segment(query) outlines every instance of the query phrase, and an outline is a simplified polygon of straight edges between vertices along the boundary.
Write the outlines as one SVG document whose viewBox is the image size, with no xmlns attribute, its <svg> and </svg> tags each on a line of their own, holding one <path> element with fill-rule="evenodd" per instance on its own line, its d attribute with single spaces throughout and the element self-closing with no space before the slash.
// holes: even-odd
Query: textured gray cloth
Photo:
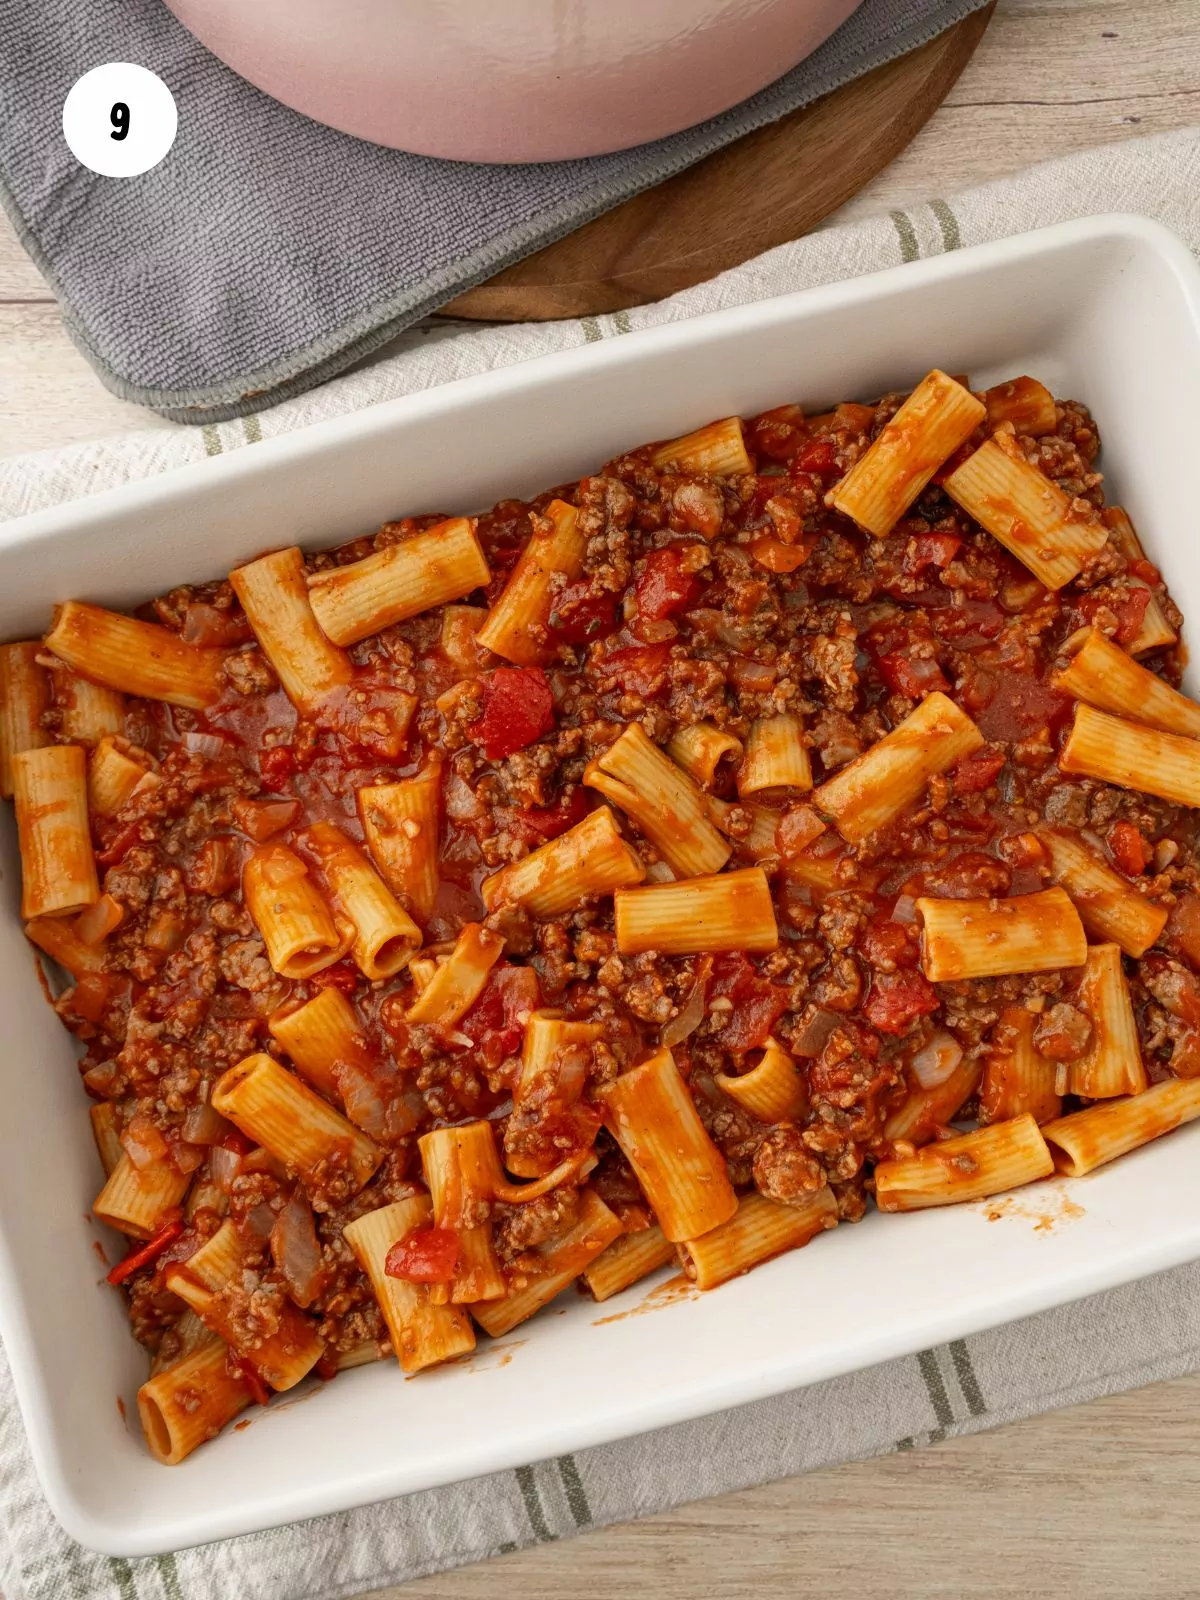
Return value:
<svg viewBox="0 0 1200 1600">
<path fill-rule="evenodd" d="M 0 0 L 0 195 L 30 252 L 55 289 L 72 336 L 109 389 L 179 420 L 202 423 L 240 415 L 311 387 L 337 373 L 458 293 L 720 147 L 928 40 L 986 0 L 868 0 L 819 51 L 759 94 L 701 126 L 637 149 L 587 160 L 502 167 L 444 162 L 385 149 L 328 129 L 268 98 L 219 63 L 154 0 Z M 145 64 L 165 80 L 179 103 L 179 133 L 162 164 L 136 179 L 96 177 L 77 163 L 61 137 L 61 108 L 68 90 L 81 73 L 110 60 Z"/>
</svg>

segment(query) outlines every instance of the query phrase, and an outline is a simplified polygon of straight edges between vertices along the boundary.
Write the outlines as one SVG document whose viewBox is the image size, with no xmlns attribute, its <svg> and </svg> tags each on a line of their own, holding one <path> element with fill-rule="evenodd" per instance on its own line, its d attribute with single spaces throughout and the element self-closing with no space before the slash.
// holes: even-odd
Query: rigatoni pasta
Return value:
<svg viewBox="0 0 1200 1600">
<path fill-rule="evenodd" d="M 466 595 L 489 581 L 489 571 L 470 519 L 456 518 L 399 542 L 387 545 L 355 564 L 322 569 L 309 576 L 309 598 L 320 627 L 334 644 L 345 646 L 407 618 Z"/>
<path fill-rule="evenodd" d="M 829 496 L 833 507 L 877 537 L 888 535 L 938 469 L 969 438 L 986 416 L 986 407 L 963 386 L 936 368 L 923 379 Z"/>
<path fill-rule="evenodd" d="M 1087 953 L 1086 938 L 1080 918 L 1067 893 L 1056 887 L 1038 893 L 997 900 L 917 898 L 916 908 L 923 920 L 922 967 L 927 979 L 938 982 L 1082 967 Z"/>
<path fill-rule="evenodd" d="M 945 479 L 945 492 L 1030 569 L 1048 589 L 1058 589 L 1077 576 L 1087 561 L 1103 550 L 1108 534 L 1096 515 L 1079 510 L 1075 502 L 1015 450 L 1008 450 L 992 437 Z"/>
<path fill-rule="evenodd" d="M 602 794 L 634 821 L 679 876 L 691 877 L 718 872 L 732 853 L 729 845 L 709 819 L 704 796 L 683 770 L 652 742 L 638 723 L 630 723 L 615 742 L 585 769 L 584 782 Z"/>
<path fill-rule="evenodd" d="M 1059 1171 L 1077 1175 L 1200 1114 L 1200 838 L 1182 807 L 1200 804 L 1200 712 L 1182 691 L 1178 612 L 1122 510 L 1103 507 L 1095 428 L 1083 408 L 1026 375 L 983 391 L 935 370 L 912 393 L 815 411 L 794 401 L 623 453 L 538 499 L 398 520 L 331 553 L 282 549 L 120 613 L 76 600 L 57 609 L 46 638 L 0 645 L 0 786 L 16 790 L 27 934 L 59 1017 L 78 1038 L 97 1159 L 93 1221 L 125 1238 L 107 1257 L 150 1362 L 138 1409 L 151 1455 L 173 1464 L 270 1391 L 395 1357 L 406 1374 L 469 1356 L 479 1336 L 501 1337 L 577 1286 L 600 1302 L 674 1267 L 666 1298 L 706 1291 L 861 1214 L 971 1202 Z"/>
<path fill-rule="evenodd" d="M 856 843 L 889 822 L 917 799 L 932 777 L 945 772 L 985 742 L 976 724 L 946 695 L 936 690 L 876 743 L 815 790 L 812 799 L 818 810 L 831 817 L 842 837 Z"/>
<path fill-rule="evenodd" d="M 72 600 L 58 607 L 45 643 L 48 650 L 85 678 L 105 688 L 201 711 L 222 698 L 224 651 L 188 644 L 167 628 Z"/>
</svg>

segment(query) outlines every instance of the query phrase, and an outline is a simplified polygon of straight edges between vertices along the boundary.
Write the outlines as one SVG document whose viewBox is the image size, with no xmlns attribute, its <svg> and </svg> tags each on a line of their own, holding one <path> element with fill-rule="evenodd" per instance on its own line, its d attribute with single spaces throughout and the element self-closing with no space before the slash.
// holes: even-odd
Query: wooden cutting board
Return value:
<svg viewBox="0 0 1200 1600">
<path fill-rule="evenodd" d="M 493 321 L 549 320 L 625 309 L 691 287 L 770 248 L 809 232 L 866 184 L 907 145 L 942 102 L 979 43 L 994 8 L 995 0 L 925 45 L 709 157 L 683 173 L 630 200 L 447 304 L 441 314 Z"/>
</svg>

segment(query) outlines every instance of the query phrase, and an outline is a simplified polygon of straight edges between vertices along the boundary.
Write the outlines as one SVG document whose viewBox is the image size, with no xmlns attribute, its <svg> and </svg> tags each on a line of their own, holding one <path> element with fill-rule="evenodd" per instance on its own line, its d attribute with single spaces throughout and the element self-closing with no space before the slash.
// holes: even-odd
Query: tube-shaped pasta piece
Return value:
<svg viewBox="0 0 1200 1600">
<path fill-rule="evenodd" d="M 667 745 L 667 755 L 703 788 L 711 788 L 721 762 L 728 757 L 734 766 L 742 760 L 743 743 L 731 734 L 708 723 L 696 723 L 679 728 Z"/>
<path fill-rule="evenodd" d="M 1168 909 L 1149 900 L 1097 855 L 1079 837 L 1069 830 L 1047 829 L 1036 835 L 1049 853 L 1053 877 L 1069 894 L 1087 931 L 1100 940 L 1115 942 L 1127 954 L 1138 959 L 1158 939 L 1169 917 Z"/>
<path fill-rule="evenodd" d="M 209 1288 L 193 1272 L 190 1261 L 167 1269 L 165 1280 L 167 1290 L 176 1295 L 268 1385 L 280 1393 L 296 1386 L 312 1369 L 324 1351 L 324 1343 L 313 1321 L 288 1299 L 279 1306 L 277 1329 L 266 1336 L 247 1336 L 245 1313 L 237 1305 L 239 1284 L 224 1284 Z"/>
<path fill-rule="evenodd" d="M 998 1123 L 1028 1113 L 1041 1125 L 1053 1119 L 1061 1113 L 1061 1097 L 1056 1091 L 1057 1064 L 1037 1051 L 1032 1041 L 1036 1018 L 1022 1006 L 1004 1009 L 992 1041 L 993 1047 L 985 1062 L 980 1090 L 982 1119 L 990 1123 Z"/>
<path fill-rule="evenodd" d="M 1054 1171 L 1054 1161 L 1033 1115 L 1027 1114 L 924 1147 L 911 1157 L 880 1162 L 875 1167 L 876 1203 L 883 1212 L 909 1211 L 976 1200 L 1044 1178 Z"/>
<path fill-rule="evenodd" d="M 180 1173 L 172 1163 L 166 1160 L 140 1169 L 131 1162 L 128 1155 L 123 1154 L 92 1206 L 92 1214 L 97 1220 L 133 1237 L 150 1238 L 158 1229 L 167 1213 L 182 1202 L 191 1181 L 191 1175 Z"/>
<path fill-rule="evenodd" d="M 1076 998 L 1092 1021 L 1093 1035 L 1086 1055 L 1069 1064 L 1069 1092 L 1092 1100 L 1139 1093 L 1148 1084 L 1129 989 L 1123 970 L 1121 947 L 1112 943 L 1088 947 L 1085 967 Z"/>
<path fill-rule="evenodd" d="M 820 1233 L 838 1225 L 837 1201 L 828 1186 L 815 1191 L 798 1205 L 782 1205 L 754 1192 L 742 1197 L 732 1218 L 704 1235 L 681 1242 L 686 1274 L 703 1290 L 711 1289 L 778 1255 L 803 1246 Z"/>
<path fill-rule="evenodd" d="M 76 913 L 97 901 L 100 892 L 88 821 L 85 751 L 79 745 L 55 745 L 18 751 L 13 760 L 14 792 L 22 874 L 21 916 L 26 920 Z"/>
<path fill-rule="evenodd" d="M 604 1088 L 600 1097 L 607 1126 L 627 1157 L 667 1239 L 674 1241 L 695 1237 L 729 1219 L 738 1205 L 723 1158 L 705 1129 L 669 1049 L 663 1048 L 639 1065 L 619 1075 Z"/>
<path fill-rule="evenodd" d="M 26 923 L 24 932 L 34 945 L 76 979 L 102 970 L 105 962 L 103 951 L 81 939 L 77 929 L 63 917 L 41 917 Z"/>
<path fill-rule="evenodd" d="M 936 368 L 921 381 L 863 455 L 829 494 L 827 502 L 878 538 L 888 534 L 920 494 L 937 470 L 969 437 L 986 418 L 986 407 L 970 391 Z"/>
<path fill-rule="evenodd" d="M 1164 732 L 1122 719 L 1080 703 L 1076 708 L 1074 723 L 1057 759 L 1061 771 L 1093 778 L 1122 787 L 1155 795 L 1181 805 L 1200 807 L 1200 744 L 1198 740 Z"/>
<path fill-rule="evenodd" d="M 1038 381 L 1027 375 L 990 387 L 981 396 L 986 407 L 988 424 L 993 429 L 1006 422 L 1012 424 L 1017 433 L 1032 437 L 1039 437 L 1054 432 L 1057 425 L 1057 408 L 1052 394 Z"/>
<path fill-rule="evenodd" d="M 458 1259 L 452 1284 L 431 1284 L 428 1291 L 434 1303 L 464 1303 L 501 1298 L 509 1289 L 492 1242 L 491 1206 L 499 1164 L 492 1128 L 485 1120 L 469 1124 L 440 1128 L 422 1136 L 418 1142 L 426 1181 L 429 1187 L 435 1226 L 457 1233 L 459 1245 Z"/>
<path fill-rule="evenodd" d="M 899 815 L 920 796 L 932 776 L 946 772 L 954 764 L 983 745 L 983 735 L 973 721 L 945 694 L 934 690 L 890 732 L 813 791 L 813 801 L 817 808 L 831 817 L 842 837 L 855 844 Z"/>
<path fill-rule="evenodd" d="M 1191 1121 L 1200 1116 L 1200 1079 L 1170 1079 L 1158 1082 L 1134 1096 L 1099 1103 L 1045 1125 L 1042 1132 L 1053 1153 L 1055 1169 L 1071 1177 L 1080 1176 Z"/>
<path fill-rule="evenodd" d="M 1129 653 L 1136 656 L 1175 644 L 1179 636 L 1168 621 L 1158 596 L 1144 579 L 1128 578 L 1129 585 L 1146 589 L 1148 593 L 1147 605 L 1138 632 L 1128 645 Z M 1145 561 L 1145 555 L 1131 520 L 1125 510 L 1119 506 L 1110 506 L 1101 511 L 1101 520 L 1110 531 L 1114 541 L 1129 563 Z"/>
<path fill-rule="evenodd" d="M 269 1030 L 304 1079 L 328 1099 L 341 1100 L 336 1070 L 339 1065 L 351 1066 L 368 1076 L 374 1071 L 375 1061 L 353 1002 L 338 988 L 329 986 L 320 989 L 312 998 L 298 1006 L 286 1004 L 269 1017 Z"/>
<path fill-rule="evenodd" d="M 212 1107 L 311 1186 L 320 1190 L 336 1175 L 348 1175 L 355 1192 L 365 1184 L 384 1158 L 380 1147 L 307 1086 L 263 1052 L 248 1057 L 224 1073 L 213 1085 L 210 1100 Z"/>
<path fill-rule="evenodd" d="M 218 1229 L 187 1261 L 188 1272 L 205 1288 L 216 1290 L 231 1282 L 242 1272 L 244 1252 L 237 1230 L 231 1221 L 225 1220 Z"/>
<path fill-rule="evenodd" d="M 94 683 L 132 695 L 197 710 L 213 704 L 222 696 L 225 651 L 190 645 L 170 629 L 72 600 L 57 607 L 45 644 L 53 654 Z"/>
<path fill-rule="evenodd" d="M 421 930 L 396 899 L 364 854 L 339 828 L 329 823 L 316 823 L 302 833 L 303 844 L 315 855 L 345 917 L 353 924 L 355 931 L 349 953 L 365 977 L 374 982 L 393 976 L 405 966 L 422 943 Z"/>
<path fill-rule="evenodd" d="M 304 712 L 315 712 L 329 693 L 350 683 L 355 673 L 348 654 L 331 643 L 319 626 L 310 603 L 302 553 L 296 546 L 272 553 L 231 572 L 228 577 L 258 641 L 290 701 Z"/>
<path fill-rule="evenodd" d="M 617 890 L 614 897 L 617 946 L 622 955 L 652 950 L 671 955 L 731 951 L 767 952 L 778 947 L 779 935 L 769 886 L 763 867 L 755 866 L 736 871 L 662 884 Z"/>
<path fill-rule="evenodd" d="M 95 683 L 62 667 L 52 670 L 52 682 L 55 708 L 59 714 L 59 736 L 63 741 L 93 747 L 107 737 L 121 737 L 125 727 L 125 698 L 114 689 Z"/>
<path fill-rule="evenodd" d="M 38 642 L 19 642 L 0 646 L 0 796 L 7 798 L 13 794 L 13 758 L 18 752 L 42 747 L 51 741 L 41 725 L 41 717 L 50 704 L 48 675 L 37 661 L 43 646 Z"/>
<path fill-rule="evenodd" d="M 386 1323 L 393 1349 L 404 1373 L 412 1373 L 475 1349 L 475 1336 L 466 1313 L 457 1305 L 432 1303 L 428 1286 L 387 1275 L 386 1260 L 390 1247 L 431 1222 L 432 1206 L 429 1195 L 419 1194 L 373 1211 L 346 1225 L 342 1233 L 368 1277 Z"/>
<path fill-rule="evenodd" d="M 801 719 L 793 714 L 781 714 L 753 722 L 747 737 L 744 756 L 737 775 L 738 795 L 744 797 L 766 790 L 785 788 L 806 791 L 812 787 L 811 763 L 808 750 L 804 743 Z"/>
<path fill-rule="evenodd" d="M 217 1338 L 195 1349 L 173 1365 L 158 1372 L 137 1391 L 138 1414 L 149 1451 L 161 1464 L 176 1465 L 200 1445 L 216 1437 L 226 1424 L 251 1402 L 250 1391 L 243 1377 L 230 1369 L 228 1346 Z"/>
<path fill-rule="evenodd" d="M 892 1142 L 903 1141 L 915 1144 L 927 1143 L 939 1128 L 949 1125 L 962 1106 L 975 1091 L 980 1081 L 981 1062 L 964 1058 L 940 1085 L 926 1089 L 916 1085 L 898 1107 L 889 1114 L 884 1130 L 885 1138 Z"/>
<path fill-rule="evenodd" d="M 340 1372 L 375 1363 L 384 1360 L 392 1353 L 387 1341 L 366 1340 L 344 1352 L 337 1353 L 336 1358 L 337 1370 Z"/>
<path fill-rule="evenodd" d="M 729 858 L 732 849 L 708 818 L 706 797 L 684 771 L 647 736 L 640 724 L 630 723 L 608 749 L 590 763 L 584 773 L 584 783 L 600 792 L 633 819 L 678 876 L 689 877 L 718 872 Z"/>
<path fill-rule="evenodd" d="M 357 807 L 368 851 L 389 888 L 416 917 L 427 922 L 432 913 L 439 888 L 438 858 L 442 768 L 440 761 L 433 761 L 415 777 L 395 783 L 363 787 L 356 791 Z"/>
<path fill-rule="evenodd" d="M 707 425 L 684 436 L 658 444 L 651 453 L 651 464 L 658 469 L 673 467 L 696 474 L 722 477 L 747 475 L 753 471 L 753 465 L 746 450 L 741 420 L 737 417 L 730 417 Z"/>
<path fill-rule="evenodd" d="M 597 1302 L 603 1302 L 653 1272 L 677 1260 L 676 1246 L 668 1240 L 656 1224 L 633 1232 L 623 1233 L 586 1267 L 581 1276 L 582 1283 Z"/>
<path fill-rule="evenodd" d="M 619 1219 L 590 1188 L 580 1190 L 578 1219 L 566 1233 L 539 1246 L 532 1253 L 539 1260 L 523 1287 L 511 1289 L 503 1298 L 478 1302 L 470 1306 L 471 1315 L 492 1337 L 500 1337 L 538 1311 L 564 1289 L 622 1233 L 622 1225 Z"/>
<path fill-rule="evenodd" d="M 593 1060 L 593 1048 L 606 1032 L 601 1024 L 563 1018 L 556 1010 L 533 1011 L 525 1022 L 520 1073 L 513 1092 L 513 1114 L 508 1123 L 505 1138 L 505 1158 L 509 1171 L 523 1178 L 541 1178 L 554 1166 L 554 1154 L 541 1139 L 533 1150 L 528 1149 L 524 1136 L 531 1120 L 537 1125 L 549 1116 L 573 1112 L 578 1098 L 578 1089 L 564 1101 L 560 1086 L 564 1080 L 582 1086 Z M 596 1128 L 575 1122 L 580 1137 L 590 1145 Z"/>
<path fill-rule="evenodd" d="M 153 757 L 122 737 L 109 735 L 102 738 L 94 749 L 88 762 L 87 783 L 89 809 L 94 816 L 114 816 L 140 788 L 153 786 L 160 782 Z"/>
<path fill-rule="evenodd" d="M 335 644 L 345 646 L 410 617 L 460 598 L 489 582 L 490 574 L 471 519 L 455 518 L 377 551 L 360 561 L 316 572 L 308 578 L 311 606 L 322 629 Z"/>
<path fill-rule="evenodd" d="M 479 890 L 489 912 L 507 904 L 521 904 L 535 916 L 551 917 L 576 908 L 585 898 L 607 894 L 621 886 L 642 882 L 645 866 L 620 834 L 610 808 L 601 806 L 573 828 L 484 880 Z"/>
<path fill-rule="evenodd" d="M 491 969 L 503 951 L 505 941 L 503 935 L 488 931 L 480 923 L 469 923 L 462 930 L 451 952 L 430 981 L 421 991 L 406 1015 L 408 1021 L 450 1026 L 466 1014 L 484 989 Z"/>
<path fill-rule="evenodd" d="M 1073 501 L 1036 467 L 1015 451 L 1011 454 L 993 436 L 943 481 L 943 488 L 968 514 L 1030 569 L 1044 586 L 1056 591 L 1078 574 L 1087 560 L 1103 549 L 1107 541 L 1107 531 L 1094 512 L 1080 513 Z"/>
<path fill-rule="evenodd" d="M 578 510 L 560 500 L 554 500 L 547 506 L 543 517 L 534 517 L 534 531 L 504 587 L 477 636 L 478 644 L 510 661 L 525 665 L 535 664 L 546 656 L 546 631 L 555 585 L 575 580 L 580 577 L 587 539 L 578 527 Z"/>
<path fill-rule="evenodd" d="M 768 1037 L 759 1062 L 749 1071 L 737 1077 L 723 1072 L 715 1074 L 715 1081 L 720 1088 L 751 1114 L 766 1123 L 795 1122 L 804 1114 L 808 1099 L 805 1083 L 794 1059 L 774 1037 Z"/>
<path fill-rule="evenodd" d="M 946 900 L 920 896 L 915 903 L 924 923 L 922 938 L 922 969 L 926 978 L 935 982 L 1038 972 L 1084 965 L 1088 948 L 1083 926 L 1071 900 L 1060 887 L 1003 900 L 995 899 Z"/>
<path fill-rule="evenodd" d="M 1200 737 L 1200 706 L 1133 660 L 1129 654 L 1093 627 L 1067 667 L 1053 676 L 1053 687 L 1101 710 L 1168 732 L 1195 738 Z"/>
<path fill-rule="evenodd" d="M 119 1138 L 116 1108 L 111 1102 L 103 1101 L 92 1105 L 89 1113 L 93 1135 L 100 1161 L 106 1177 L 111 1175 L 125 1154 Z"/>
<path fill-rule="evenodd" d="M 343 957 L 358 932 L 352 925 L 339 926 L 301 858 L 285 845 L 269 843 L 255 850 L 243 867 L 242 884 L 246 907 L 264 940 L 272 967 L 283 976 L 296 981 L 311 976 Z"/>
</svg>

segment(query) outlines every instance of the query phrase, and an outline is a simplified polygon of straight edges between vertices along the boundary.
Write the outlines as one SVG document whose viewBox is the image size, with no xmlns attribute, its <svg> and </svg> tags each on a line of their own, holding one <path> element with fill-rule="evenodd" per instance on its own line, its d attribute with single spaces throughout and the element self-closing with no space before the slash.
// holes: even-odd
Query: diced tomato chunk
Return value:
<svg viewBox="0 0 1200 1600">
<path fill-rule="evenodd" d="M 288 780 L 297 770 L 294 752 L 291 746 L 281 745 L 266 749 L 260 757 L 259 766 L 264 786 L 272 791 L 279 791 L 285 788 Z"/>
<path fill-rule="evenodd" d="M 567 586 L 557 597 L 547 623 L 548 630 L 555 640 L 569 645 L 581 645 L 611 632 L 615 625 L 616 609 L 615 597 L 608 594 L 593 595 L 586 581 Z"/>
<path fill-rule="evenodd" d="M 609 652 L 603 659 L 602 668 L 605 675 L 613 678 L 624 692 L 649 698 L 661 692 L 665 685 L 671 647 L 667 641 L 654 644 L 624 648 Z"/>
<path fill-rule="evenodd" d="M 882 656 L 879 661 L 880 672 L 888 686 L 899 693 L 912 698 L 918 698 L 936 690 L 947 691 L 950 686 L 936 660 L 931 657 L 915 657 L 896 652 Z"/>
<path fill-rule="evenodd" d="M 778 461 L 790 461 L 805 441 L 804 414 L 800 406 L 789 404 L 774 408 L 755 417 L 746 429 L 747 446 L 752 454 Z"/>
<path fill-rule="evenodd" d="M 417 1283 L 446 1283 L 452 1281 L 456 1270 L 459 1251 L 459 1237 L 455 1230 L 427 1226 L 414 1231 L 392 1245 L 385 1258 L 385 1272 L 387 1276 Z"/>
<path fill-rule="evenodd" d="M 1150 858 L 1150 852 L 1138 828 L 1128 821 L 1117 821 L 1108 829 L 1107 844 L 1114 862 L 1122 872 L 1131 877 L 1143 873 Z"/>
<path fill-rule="evenodd" d="M 728 997 L 733 1007 L 714 1037 L 722 1048 L 735 1052 L 743 1052 L 762 1047 L 775 1024 L 788 1006 L 788 993 L 759 974 L 747 957 L 738 953 L 717 956 L 708 992 L 709 1000 Z"/>
<path fill-rule="evenodd" d="M 542 999 L 537 975 L 533 968 L 513 965 L 503 961 L 494 966 L 479 998 L 457 1025 L 458 1030 L 465 1034 L 480 1053 L 487 1067 L 494 1068 L 520 1050 L 525 1020 L 529 1013 L 537 1009 Z"/>
<path fill-rule="evenodd" d="M 907 542 L 902 561 L 902 570 L 909 575 L 916 575 L 929 565 L 942 570 L 954 558 L 962 544 L 961 538 L 952 534 L 936 532 L 912 536 Z"/>
<path fill-rule="evenodd" d="M 1117 627 L 1113 638 L 1118 645 L 1126 646 L 1134 641 L 1142 627 L 1151 596 L 1149 590 L 1139 585 L 1124 586 L 1108 586 L 1080 598 L 1077 608 L 1086 622 L 1092 622 L 1101 609 L 1109 610 L 1117 618 Z"/>
<path fill-rule="evenodd" d="M 313 974 L 308 981 L 316 986 L 326 988 L 337 988 L 348 994 L 353 993 L 359 986 L 361 978 L 356 968 L 347 961 L 340 961 Z"/>
<path fill-rule="evenodd" d="M 576 786 L 568 797 L 562 797 L 553 807 L 534 807 L 512 811 L 506 824 L 532 845 L 557 837 L 582 821 L 587 814 L 588 807 L 586 794 L 583 786 Z"/>
<path fill-rule="evenodd" d="M 879 920 L 869 923 L 858 944 L 866 961 L 873 967 L 887 970 L 896 967 L 915 968 L 919 953 L 919 944 L 914 924 L 904 924 L 886 920 Z"/>
<path fill-rule="evenodd" d="M 484 701 L 482 714 L 468 729 L 468 734 L 490 760 L 502 759 L 527 746 L 554 727 L 553 697 L 545 674 L 540 667 L 500 667 L 483 679 Z"/>
<path fill-rule="evenodd" d="M 684 569 L 684 548 L 675 544 L 649 552 L 635 585 L 639 616 L 644 620 L 661 621 L 688 607 L 695 599 L 700 589 L 696 577 Z"/>
<path fill-rule="evenodd" d="M 795 464 L 801 471 L 810 472 L 823 476 L 836 476 L 841 470 L 837 461 L 836 446 L 832 439 L 821 435 L 808 441 L 794 458 Z"/>
<path fill-rule="evenodd" d="M 961 759 L 951 771 L 955 794 L 962 795 L 980 792 L 989 788 L 1005 764 L 1006 756 L 1004 752 L 984 748 Z"/>
<path fill-rule="evenodd" d="M 871 988 L 864 1006 L 864 1015 L 873 1026 L 883 1032 L 895 1035 L 904 1034 L 915 1020 L 934 1012 L 939 1004 L 936 992 L 919 972 L 900 972 L 892 973 L 874 973 Z"/>
</svg>

